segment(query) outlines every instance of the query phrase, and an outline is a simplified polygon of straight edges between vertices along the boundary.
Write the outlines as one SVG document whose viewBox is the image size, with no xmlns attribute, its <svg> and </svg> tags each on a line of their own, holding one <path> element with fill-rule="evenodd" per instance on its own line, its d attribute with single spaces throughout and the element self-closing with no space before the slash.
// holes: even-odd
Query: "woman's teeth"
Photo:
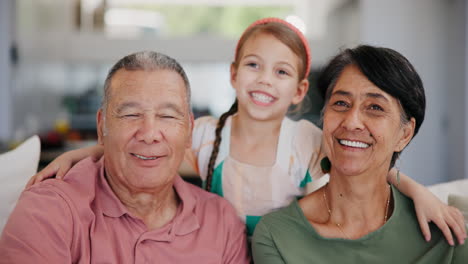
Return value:
<svg viewBox="0 0 468 264">
<path fill-rule="evenodd" d="M 367 148 L 371 145 L 361 142 L 355 141 L 343 140 L 339 140 L 339 143 L 346 146 L 358 148 Z"/>
<path fill-rule="evenodd" d="M 273 97 L 266 95 L 262 93 L 251 93 L 251 96 L 256 100 L 263 103 L 269 103 L 273 101 L 274 99 Z"/>
<path fill-rule="evenodd" d="M 134 156 L 140 159 L 145 160 L 154 160 L 158 157 L 148 157 L 136 154 L 131 154 Z"/>
</svg>

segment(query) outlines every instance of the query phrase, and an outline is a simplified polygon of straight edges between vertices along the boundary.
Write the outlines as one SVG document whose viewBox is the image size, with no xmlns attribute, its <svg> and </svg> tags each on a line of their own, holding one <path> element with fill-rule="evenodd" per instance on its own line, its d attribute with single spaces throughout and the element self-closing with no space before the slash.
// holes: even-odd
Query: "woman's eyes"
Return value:
<svg viewBox="0 0 468 264">
<path fill-rule="evenodd" d="M 339 100 L 335 102 L 334 101 L 333 105 L 339 107 L 347 107 L 349 106 L 348 103 L 344 102 L 346 101 Z"/>
<path fill-rule="evenodd" d="M 369 109 L 377 111 L 384 111 L 384 110 L 380 105 L 376 104 L 371 104 L 369 107 Z"/>
</svg>

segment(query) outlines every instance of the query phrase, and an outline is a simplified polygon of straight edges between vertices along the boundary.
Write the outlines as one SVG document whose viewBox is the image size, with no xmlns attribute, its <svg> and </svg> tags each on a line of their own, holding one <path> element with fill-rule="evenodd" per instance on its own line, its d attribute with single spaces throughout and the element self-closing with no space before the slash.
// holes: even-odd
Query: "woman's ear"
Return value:
<svg viewBox="0 0 468 264">
<path fill-rule="evenodd" d="M 414 134 L 416 122 L 414 117 L 413 116 L 410 120 L 410 121 L 403 125 L 402 130 L 403 128 L 403 132 L 399 142 L 398 143 L 396 147 L 396 152 L 400 152 L 408 145 L 412 138 Z"/>
<path fill-rule="evenodd" d="M 292 100 L 292 104 L 298 104 L 303 100 L 306 95 L 309 88 L 309 83 L 307 79 L 304 79 L 298 84 L 296 92 Z"/>
</svg>

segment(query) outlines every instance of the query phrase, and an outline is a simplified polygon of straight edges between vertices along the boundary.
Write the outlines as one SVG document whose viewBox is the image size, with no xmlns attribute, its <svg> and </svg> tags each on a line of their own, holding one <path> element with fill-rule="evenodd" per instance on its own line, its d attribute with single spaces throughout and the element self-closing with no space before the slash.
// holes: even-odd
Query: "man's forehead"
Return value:
<svg viewBox="0 0 468 264">
<path fill-rule="evenodd" d="M 119 70 L 114 76 L 111 81 L 111 93 L 114 95 L 122 93 L 125 94 L 132 94 L 140 92 L 148 94 L 164 94 L 182 97 L 187 96 L 187 93 L 185 83 L 179 74 L 170 70 L 159 70 L 147 71 L 139 70 L 133 71 L 123 70 Z"/>
</svg>

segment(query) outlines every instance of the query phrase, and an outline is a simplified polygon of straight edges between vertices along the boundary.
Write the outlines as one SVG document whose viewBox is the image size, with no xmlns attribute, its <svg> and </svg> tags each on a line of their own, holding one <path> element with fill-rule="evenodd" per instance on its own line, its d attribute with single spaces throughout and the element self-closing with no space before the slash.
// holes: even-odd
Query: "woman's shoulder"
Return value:
<svg viewBox="0 0 468 264">
<path fill-rule="evenodd" d="M 290 205 L 279 209 L 263 216 L 260 221 L 266 226 L 272 226 L 276 228 L 280 228 L 283 226 L 287 226 L 293 224 L 297 225 L 300 219 L 301 219 L 300 208 L 297 200 L 293 200 Z"/>
</svg>

